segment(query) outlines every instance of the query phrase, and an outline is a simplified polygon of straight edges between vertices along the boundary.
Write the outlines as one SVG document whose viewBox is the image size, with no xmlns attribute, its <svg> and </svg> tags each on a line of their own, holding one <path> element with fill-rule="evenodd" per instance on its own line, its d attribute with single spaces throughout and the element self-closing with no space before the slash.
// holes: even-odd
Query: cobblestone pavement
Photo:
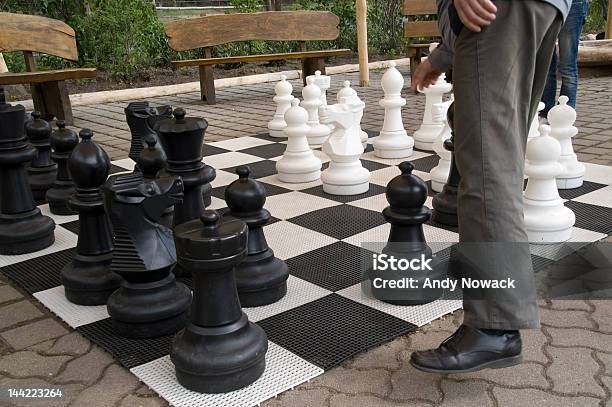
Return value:
<svg viewBox="0 0 612 407">
<path fill-rule="evenodd" d="M 461 311 L 435 322 L 412 334 L 355 357 L 314 380 L 265 403 L 269 407 L 300 406 L 544 406 L 612 406 L 612 301 L 547 301 L 541 303 L 542 330 L 523 331 L 525 364 L 512 368 L 449 376 L 426 374 L 413 369 L 407 362 L 412 350 L 435 347 L 461 324 Z M 0 399 L 0 405 L 89 406 L 163 406 L 167 404 L 103 351 L 66 326 L 35 301 L 0 275 L 0 389 L 32 387 L 60 387 L 64 394 L 64 398 L 40 402 Z M 219 105 L 211 106 L 200 103 L 196 93 L 157 98 L 153 102 L 185 107 L 190 115 L 201 115 L 209 120 L 208 140 L 212 141 L 262 132 L 274 109 L 270 102 L 273 83 L 223 89 L 218 92 Z M 582 161 L 612 166 L 612 78 L 581 79 L 577 125 L 581 132 L 575 140 L 575 147 Z M 123 116 L 124 102 L 103 105 L 75 107 L 76 127 L 92 127 L 96 134 L 95 139 L 103 145 L 113 159 L 125 158 L 129 149 L 129 132 Z M 371 88 L 358 90 L 367 104 L 363 128 L 377 130 L 382 126 L 382 110 L 377 103 L 383 92 L 379 89 L 380 73 L 375 73 Z M 410 132 L 416 129 L 423 111 L 424 97 L 410 94 L 404 113 L 406 127 Z M 354 74 L 333 77 L 334 89 L 338 89 L 344 79 L 357 80 Z"/>
</svg>

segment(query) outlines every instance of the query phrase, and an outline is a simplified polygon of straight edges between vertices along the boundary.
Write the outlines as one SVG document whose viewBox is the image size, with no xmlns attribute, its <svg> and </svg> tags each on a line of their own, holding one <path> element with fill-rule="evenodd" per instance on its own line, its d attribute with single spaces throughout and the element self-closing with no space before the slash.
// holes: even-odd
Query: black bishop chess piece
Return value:
<svg viewBox="0 0 612 407">
<path fill-rule="evenodd" d="M 442 294 L 442 290 L 424 287 L 423 283 L 427 278 L 431 281 L 440 279 L 444 271 L 436 262 L 431 250 L 424 237 L 423 224 L 431 218 L 431 210 L 424 205 L 427 197 L 427 185 L 418 177 L 412 174 L 414 167 L 411 162 L 405 161 L 399 165 L 401 174 L 391 180 L 386 187 L 386 197 L 390 205 L 383 210 L 383 217 L 392 225 L 388 241 L 382 252 L 389 268 L 385 269 L 372 267 L 369 272 L 372 295 L 381 301 L 397 305 L 421 305 L 438 299 Z M 414 285 L 406 287 L 391 287 L 382 281 L 406 282 L 406 279 L 412 279 Z M 409 263 L 411 268 L 406 268 Z"/>
<path fill-rule="evenodd" d="M 189 390 L 206 393 L 223 393 L 239 389 L 252 383 L 261 376 L 265 368 L 265 356 L 268 346 L 266 333 L 258 326 L 250 322 L 241 308 L 234 276 L 234 267 L 247 257 L 247 245 L 248 229 L 245 223 L 234 218 L 221 220 L 216 211 L 205 211 L 200 218 L 177 226 L 174 231 L 179 264 L 191 271 L 193 278 L 194 296 L 188 325 L 174 337 L 170 353 L 171 360 L 174 364 L 178 382 Z"/>
<path fill-rule="evenodd" d="M 52 245 L 55 240 L 54 234 L 55 224 L 51 218 L 42 215 L 34 200 L 28 179 L 26 164 L 30 162 L 36 157 L 37 150 L 28 143 L 24 133 L 25 109 L 22 105 L 12 106 L 3 102 L 0 106 L 0 255 L 12 255 L 28 253 L 40 250 Z"/>
<path fill-rule="evenodd" d="M 31 144 L 38 151 L 38 155 L 30 164 L 28 170 L 30 186 L 35 200 L 42 203 L 45 199 L 46 193 L 53 185 L 56 179 L 57 168 L 57 164 L 51 160 L 51 146 L 50 139 L 52 131 L 52 127 L 46 120 L 42 119 L 39 112 L 35 111 L 30 114 L 32 119 L 25 124 L 26 134 Z"/>
<path fill-rule="evenodd" d="M 136 172 L 140 172 L 139 159 L 141 152 L 146 146 L 146 138 L 153 137 L 157 142 L 157 136 L 154 127 L 158 121 L 172 117 L 172 107 L 168 105 L 158 106 L 151 106 L 148 101 L 140 101 L 138 102 L 131 102 L 124 110 L 126 116 L 126 120 L 131 132 L 131 143 L 128 156 L 136 163 L 134 170 Z M 156 148 L 162 150 L 161 146 L 158 142 Z"/>
<path fill-rule="evenodd" d="M 47 191 L 46 196 L 51 212 L 58 215 L 70 215 L 75 213 L 69 206 L 68 202 L 75 192 L 75 187 L 72 178 L 68 169 L 68 160 L 72 151 L 79 142 L 76 132 L 66 128 L 66 123 L 62 120 L 57 120 L 57 129 L 51 134 L 51 144 L 53 151 L 51 157 L 57 164 L 57 176 L 52 188 Z"/>
<path fill-rule="evenodd" d="M 123 278 L 120 288 L 111 295 L 107 303 L 108 311 L 112 321 L 114 332 L 121 336 L 132 338 L 150 338 L 173 334 L 184 327 L 187 321 L 187 314 L 191 301 L 191 293 L 188 287 L 176 280 L 172 271 L 176 264 L 176 252 L 173 239 L 172 231 L 159 223 L 164 211 L 169 207 L 181 201 L 183 196 L 183 184 L 179 177 L 161 177 L 157 179 L 146 179 L 140 173 L 112 176 L 103 188 L 106 209 L 111 219 L 114 233 L 114 250 L 111 265 L 112 271 Z"/>
<path fill-rule="evenodd" d="M 225 200 L 230 210 L 223 217 L 233 217 L 244 221 L 249 228 L 248 249 L 248 257 L 236 267 L 235 272 L 239 297 L 242 306 L 253 307 L 271 304 L 283 298 L 287 291 L 288 268 L 285 262 L 275 257 L 273 252 L 268 246 L 263 229 L 272 216 L 264 207 L 266 199 L 266 191 L 260 183 L 250 177 L 251 171 L 248 166 L 239 166 L 236 171 L 240 178 L 232 183 L 225 189 Z"/>
<path fill-rule="evenodd" d="M 102 148 L 92 140 L 93 132 L 88 129 L 82 129 L 79 134 L 81 141 L 73 150 L 68 162 L 68 169 L 75 183 L 75 193 L 69 201 L 70 207 L 79 214 L 79 229 L 76 253 L 72 261 L 65 266 L 61 273 L 61 279 L 65 289 L 65 294 L 68 300 L 78 305 L 101 305 L 106 304 L 107 299 L 119 286 L 121 278 L 112 272 L 110 267 L 113 256 L 113 237 L 110 223 L 104 208 L 103 196 L 100 189 L 107 179 L 110 169 L 110 161 L 108 156 Z"/>
<path fill-rule="evenodd" d="M 454 227 L 458 226 L 457 209 L 457 198 L 458 188 L 461 178 L 456 165 L 454 150 L 454 134 L 452 137 L 444 142 L 444 148 L 451 152 L 451 165 L 448 179 L 441 192 L 435 195 L 432 202 L 433 208 L 433 221 L 445 225 Z M 447 118 L 450 128 L 453 129 L 454 109 L 454 102 L 449 108 L 447 114 Z"/>
<path fill-rule="evenodd" d="M 157 147 L 158 143 L 156 138 L 148 134 L 145 139 L 146 147 L 142 149 L 137 162 L 140 170 L 145 181 L 154 181 L 162 174 L 162 170 L 167 166 L 167 159 L 163 149 Z M 159 220 L 159 223 L 171 229 L 173 225 L 174 205 L 169 205 L 164 211 L 162 216 Z"/>
</svg>

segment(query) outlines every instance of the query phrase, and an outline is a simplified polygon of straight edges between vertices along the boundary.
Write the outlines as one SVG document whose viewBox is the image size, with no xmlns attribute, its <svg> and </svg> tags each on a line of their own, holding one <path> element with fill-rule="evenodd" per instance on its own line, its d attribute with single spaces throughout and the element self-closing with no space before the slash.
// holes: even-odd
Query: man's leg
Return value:
<svg viewBox="0 0 612 407">
<path fill-rule="evenodd" d="M 554 49 L 552 56 L 551 63 L 549 69 L 545 86 L 541 100 L 545 104 L 545 108 L 540 112 L 540 116 L 547 117 L 548 112 L 551 108 L 555 106 L 557 97 L 556 95 L 557 91 L 557 53 Z"/>
<path fill-rule="evenodd" d="M 560 95 L 566 95 L 569 99 L 569 105 L 575 108 L 578 83 L 578 68 L 577 64 L 578 50 L 580 36 L 588 9 L 588 4 L 586 0 L 574 0 L 570 12 L 558 38 L 559 46 L 559 59 L 558 66 L 562 81 Z"/>
</svg>

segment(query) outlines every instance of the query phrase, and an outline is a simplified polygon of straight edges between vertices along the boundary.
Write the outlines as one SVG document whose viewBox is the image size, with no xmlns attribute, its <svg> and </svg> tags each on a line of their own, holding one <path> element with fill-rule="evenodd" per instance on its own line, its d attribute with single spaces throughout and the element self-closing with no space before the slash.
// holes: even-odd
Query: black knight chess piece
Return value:
<svg viewBox="0 0 612 407">
<path fill-rule="evenodd" d="M 180 177 L 163 177 L 156 179 L 146 179 L 139 173 L 120 175 L 110 177 L 104 188 L 105 205 L 112 222 L 114 234 L 114 249 L 111 270 L 123 278 L 120 288 L 111 295 L 107 304 L 114 331 L 121 336 L 133 338 L 150 338 L 172 334 L 183 328 L 187 321 L 187 312 L 191 303 L 191 292 L 183 283 L 177 282 L 172 271 L 176 264 L 176 252 L 171 230 L 158 222 L 167 208 L 181 201 L 183 194 L 183 185 Z"/>
<path fill-rule="evenodd" d="M 25 164 L 32 161 L 36 156 L 37 150 L 28 143 L 24 133 L 25 109 L 20 105 L 0 104 L 0 255 L 12 255 L 28 253 L 40 250 L 52 245 L 55 239 L 54 234 L 55 224 L 52 219 L 41 214 L 40 209 L 36 207 L 28 180 Z"/>
<path fill-rule="evenodd" d="M 75 183 L 75 193 L 69 201 L 69 207 L 79 214 L 79 232 L 76 253 L 72 261 L 65 266 L 61 273 L 61 279 L 65 289 L 65 294 L 68 300 L 78 305 L 101 305 L 106 304 L 107 299 L 119 286 L 121 279 L 111 271 L 110 267 L 113 256 L 113 238 L 110 223 L 104 208 L 103 198 L 100 188 L 107 179 L 110 169 L 110 161 L 108 156 L 102 148 L 92 140 L 93 132 L 88 129 L 82 129 L 79 134 L 81 141 L 73 150 L 68 162 L 68 169 Z"/>
<path fill-rule="evenodd" d="M 131 141 L 130 150 L 128 156 L 136 163 L 134 171 L 139 172 L 140 168 L 138 163 L 141 151 L 144 149 L 147 137 L 153 137 L 157 142 L 157 136 L 154 127 L 158 121 L 172 117 L 172 107 L 168 105 L 160 106 L 151 106 L 148 101 L 130 102 L 125 109 L 126 120 L 131 132 Z M 159 142 L 156 146 L 157 149 L 161 149 Z"/>
<path fill-rule="evenodd" d="M 432 219 L 436 222 L 444 225 L 456 227 L 458 225 L 457 210 L 457 196 L 458 188 L 461 178 L 456 165 L 454 150 L 454 134 L 452 137 L 444 142 L 444 148 L 451 152 L 451 166 L 448 179 L 442 191 L 434 196 L 432 203 L 434 210 Z M 453 129 L 454 109 L 454 103 L 448 108 L 447 118 L 450 128 Z"/>
<path fill-rule="evenodd" d="M 147 181 L 154 181 L 161 175 L 162 171 L 167 165 L 167 159 L 163 149 L 157 147 L 158 142 L 156 138 L 150 135 L 145 138 L 146 147 L 142 149 L 137 162 L 143 177 Z M 173 221 L 174 205 L 171 205 L 165 209 L 159 223 L 171 229 Z"/>
<path fill-rule="evenodd" d="M 177 226 L 174 231 L 179 264 L 191 271 L 194 281 L 194 295 L 189 324 L 175 336 L 171 347 L 170 356 L 175 368 L 178 382 L 189 390 L 208 393 L 220 393 L 232 391 L 247 386 L 259 378 L 265 369 L 265 356 L 268 346 L 266 334 L 259 326 L 249 322 L 241 308 L 234 277 L 234 267 L 246 258 L 248 229 L 245 223 L 234 218 L 220 220 L 216 211 L 205 211 L 200 218 Z"/>
<path fill-rule="evenodd" d="M 51 144 L 53 151 L 51 157 L 57 164 L 57 176 L 52 188 L 47 191 L 46 196 L 51 212 L 60 215 L 70 215 L 76 213 L 70 208 L 68 203 L 75 191 L 75 186 L 69 171 L 67 163 L 71 153 L 78 143 L 78 136 L 75 132 L 67 128 L 64 120 L 57 120 L 57 129 L 51 134 Z"/>
<path fill-rule="evenodd" d="M 57 164 L 51 160 L 51 148 L 50 139 L 52 131 L 51 125 L 47 121 L 42 119 L 40 113 L 36 111 L 31 114 L 32 119 L 25 124 L 25 128 L 26 134 L 31 144 L 38 152 L 37 157 L 32 161 L 28 170 L 30 186 L 35 200 L 41 202 L 45 200 L 46 193 L 53 185 L 56 179 Z"/>
<path fill-rule="evenodd" d="M 230 184 L 225 191 L 225 199 L 230 211 L 223 216 L 232 217 L 245 221 L 249 229 L 248 248 L 248 257 L 236 267 L 235 272 L 239 297 L 241 305 L 247 307 L 253 307 L 271 304 L 284 297 L 287 291 L 288 268 L 285 262 L 275 257 L 273 252 L 268 246 L 263 229 L 271 217 L 270 213 L 263 208 L 266 200 L 266 192 L 263 186 L 255 180 L 250 178 L 251 171 L 248 166 L 239 166 L 236 171 L 240 178 Z"/>
</svg>

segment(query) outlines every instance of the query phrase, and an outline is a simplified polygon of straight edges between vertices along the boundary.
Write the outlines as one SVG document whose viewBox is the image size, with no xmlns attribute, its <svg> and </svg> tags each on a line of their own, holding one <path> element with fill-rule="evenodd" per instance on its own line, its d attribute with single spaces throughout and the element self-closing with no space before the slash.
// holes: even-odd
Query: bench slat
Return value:
<svg viewBox="0 0 612 407">
<path fill-rule="evenodd" d="M 62 81 L 71 79 L 96 78 L 96 68 L 76 68 L 74 69 L 69 69 L 45 71 L 14 73 L 4 73 L 0 74 L 0 85 L 8 85 L 23 84 L 38 83 L 58 81 Z"/>
<path fill-rule="evenodd" d="M 404 26 L 404 31 L 405 37 L 409 38 L 422 37 L 439 37 L 438 22 L 436 21 L 407 21 Z"/>
<path fill-rule="evenodd" d="M 353 52 L 349 49 L 340 49 L 336 50 L 310 51 L 303 52 L 268 54 L 244 56 L 240 56 L 216 58 L 209 58 L 177 61 L 173 61 L 172 64 L 177 67 L 196 66 L 200 66 L 233 63 L 246 62 L 254 62 L 280 60 L 314 58 L 319 58 L 339 56 L 348 56 Z"/>
<path fill-rule="evenodd" d="M 437 8 L 435 0 L 404 0 L 404 13 L 402 14 L 409 16 L 422 15 L 437 14 Z"/>
</svg>

